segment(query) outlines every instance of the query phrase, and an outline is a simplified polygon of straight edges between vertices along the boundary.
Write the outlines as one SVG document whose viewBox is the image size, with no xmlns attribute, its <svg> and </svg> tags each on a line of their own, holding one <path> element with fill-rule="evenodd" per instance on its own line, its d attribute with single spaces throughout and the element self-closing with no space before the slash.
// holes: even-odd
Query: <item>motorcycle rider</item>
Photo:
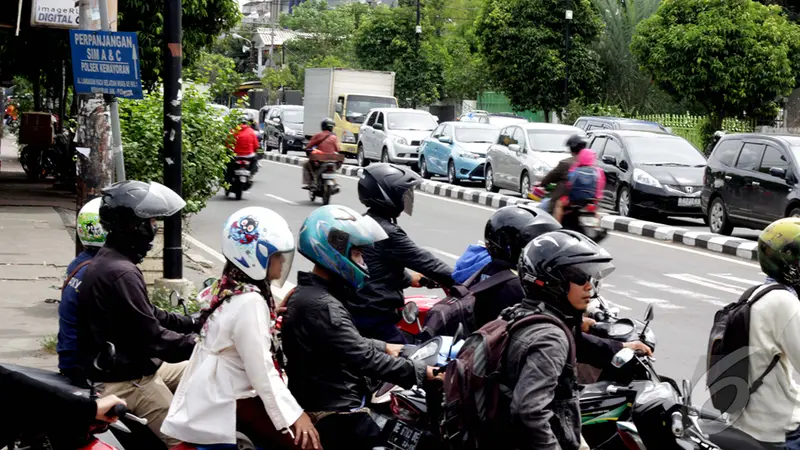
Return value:
<svg viewBox="0 0 800 450">
<path fill-rule="evenodd" d="M 193 444 L 235 444 L 237 428 L 251 438 L 257 446 L 265 448 L 294 448 L 300 442 L 303 449 L 319 448 L 319 436 L 310 419 L 289 391 L 276 368 L 271 329 L 275 308 L 270 285 L 282 287 L 290 271 L 295 249 L 295 239 L 286 221 L 274 211 L 261 207 L 248 207 L 235 212 L 227 219 L 222 232 L 222 252 L 227 261 L 221 279 L 215 283 L 210 293 L 209 307 L 202 313 L 200 338 L 177 391 L 162 429 L 165 434 Z M 289 428 L 293 432 L 294 442 L 288 435 Z"/>
<path fill-rule="evenodd" d="M 567 230 L 558 230 L 543 234 L 534 239 L 523 249 L 518 268 L 518 273 L 525 295 L 520 305 L 503 313 L 523 314 L 535 311 L 548 315 L 564 323 L 573 335 L 568 336 L 561 328 L 551 323 L 536 323 L 517 331 L 510 337 L 502 379 L 510 394 L 507 405 L 508 416 L 501 416 L 492 426 L 498 429 L 496 448 L 551 450 L 577 450 L 580 446 L 580 413 L 575 369 L 569 355 L 574 351 L 573 342 L 579 340 L 581 319 L 592 297 L 595 281 L 603 278 L 614 270 L 611 255 L 592 241 L 581 234 Z"/>
<path fill-rule="evenodd" d="M 83 432 L 83 436 L 95 421 L 116 422 L 117 418 L 110 418 L 105 415 L 118 404 L 126 404 L 123 400 L 113 395 L 93 400 L 53 386 L 0 366 L 0 396 L 5 406 L 0 412 L 0 441 L 4 446 L 8 443 L 14 443 L 22 430 L 36 428 L 46 433 L 49 443 L 54 450 L 72 450 L 76 448 L 72 440 Z M 43 408 L 46 409 L 48 417 L 42 417 Z"/>
<path fill-rule="evenodd" d="M 425 250 L 417 246 L 397 223 L 397 219 L 403 211 L 410 216 L 413 212 L 414 188 L 422 182 L 422 178 L 407 168 L 384 163 L 370 165 L 363 170 L 358 185 L 359 201 L 368 208 L 366 215 L 374 219 L 389 237 L 364 250 L 364 261 L 370 269 L 370 277 L 348 306 L 355 322 L 362 335 L 392 343 L 405 344 L 405 339 L 395 324 L 401 319 L 398 312 L 404 305 L 404 289 L 411 287 L 421 287 L 420 280 L 424 276 L 447 289 L 453 285 L 452 268 Z M 418 273 L 406 273 L 406 267 Z"/>
<path fill-rule="evenodd" d="M 387 238 L 387 234 L 374 219 L 343 206 L 329 205 L 315 210 L 304 222 L 299 233 L 298 252 L 314 264 L 312 272 L 299 272 L 296 289 L 285 302 L 287 309 L 283 316 L 282 331 L 283 347 L 288 361 L 287 372 L 290 391 L 315 422 L 323 447 L 327 450 L 351 449 L 368 450 L 380 445 L 380 429 L 364 406 L 368 393 L 365 377 L 383 380 L 406 387 L 421 383 L 427 377 L 433 379 L 433 369 L 419 362 L 396 357 L 402 347 L 367 338 L 359 334 L 345 305 L 369 277 L 363 256 L 364 249 Z"/>
<path fill-rule="evenodd" d="M 325 118 L 321 123 L 321 131 L 314 135 L 308 143 L 306 147 L 307 154 L 337 154 L 340 150 L 340 143 L 333 131 L 336 122 L 329 118 Z M 306 161 L 303 166 L 303 189 L 310 189 L 315 182 L 312 169 L 316 168 L 312 161 Z"/>
<path fill-rule="evenodd" d="M 236 158 L 247 158 L 250 162 L 250 170 L 252 174 L 256 173 L 258 168 L 257 151 L 260 146 L 258 137 L 253 127 L 255 123 L 243 115 L 239 121 L 239 125 L 231 131 L 234 134 L 235 142 L 233 149 Z M 230 161 L 228 166 L 229 178 L 233 176 L 233 172 L 239 166 L 235 159 Z"/>
<path fill-rule="evenodd" d="M 554 216 L 559 223 L 561 222 L 561 216 L 563 212 L 563 197 L 567 196 L 569 192 L 568 183 L 568 177 L 570 170 L 576 163 L 579 152 L 588 146 L 586 141 L 581 135 L 573 135 L 566 141 L 565 145 L 570 149 L 571 156 L 562 160 L 542 179 L 538 185 L 545 188 L 551 184 L 557 184 L 551 193 L 549 198 L 541 202 L 539 206 Z"/>
<path fill-rule="evenodd" d="M 796 450 L 800 447 L 800 387 L 793 379 L 794 368 L 800 367 L 800 305 L 797 290 L 800 286 L 800 218 L 784 218 L 774 222 L 761 232 L 758 241 L 758 259 L 763 272 L 767 275 L 766 283 L 779 283 L 786 288 L 769 291 L 750 307 L 748 348 L 755 350 L 749 352 L 749 370 L 751 383 L 765 372 L 775 355 L 780 355 L 779 362 L 763 379 L 763 384 L 749 396 L 749 400 L 738 418 L 733 421 L 734 427 L 752 436 L 767 448 Z"/>
<path fill-rule="evenodd" d="M 77 321 L 78 293 L 86 267 L 104 244 L 106 239 L 106 233 L 100 222 L 99 213 L 102 199 L 98 197 L 86 203 L 81 209 L 77 217 L 77 230 L 78 238 L 85 249 L 67 267 L 67 278 L 62 287 L 61 301 L 58 308 L 59 318 L 59 328 L 57 339 L 58 366 L 61 373 L 70 379 L 71 383 L 77 386 L 88 387 L 86 374 L 82 370 L 78 360 Z"/>
<path fill-rule="evenodd" d="M 184 200 L 170 189 L 158 183 L 128 180 L 116 183 L 102 190 L 102 202 L 99 213 L 101 223 L 107 232 L 106 244 L 97 254 L 85 271 L 78 295 L 78 361 L 91 380 L 105 383 L 104 394 L 114 394 L 126 400 L 133 414 L 148 419 L 148 427 L 171 448 L 179 442 L 162 435 L 159 430 L 169 408 L 176 387 L 194 347 L 196 325 L 191 317 L 165 312 L 150 303 L 144 277 L 137 266 L 151 249 L 157 232 L 156 217 L 172 216 L 185 206 Z M 93 364 L 96 357 L 106 351 L 108 341 L 115 345 L 116 355 L 114 362 L 98 370 Z"/>
</svg>

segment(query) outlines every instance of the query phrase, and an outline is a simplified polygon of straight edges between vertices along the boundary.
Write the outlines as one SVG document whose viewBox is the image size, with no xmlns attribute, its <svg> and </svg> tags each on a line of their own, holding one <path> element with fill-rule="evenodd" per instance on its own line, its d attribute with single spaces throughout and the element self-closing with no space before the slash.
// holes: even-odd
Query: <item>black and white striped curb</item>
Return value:
<svg viewBox="0 0 800 450">
<path fill-rule="evenodd" d="M 613 215 L 608 213 L 602 217 L 601 226 L 606 229 L 675 243 L 751 260 L 757 260 L 757 243 L 749 240 L 696 231 Z M 468 188 L 430 180 L 426 180 L 417 189 L 430 194 L 460 200 L 495 208 L 522 203 L 536 203 L 526 199 L 487 192 L 481 189 Z M 302 165 L 308 158 L 267 152 L 264 159 L 294 165 Z M 358 177 L 362 168 L 343 164 L 339 172 L 345 175 Z"/>
</svg>

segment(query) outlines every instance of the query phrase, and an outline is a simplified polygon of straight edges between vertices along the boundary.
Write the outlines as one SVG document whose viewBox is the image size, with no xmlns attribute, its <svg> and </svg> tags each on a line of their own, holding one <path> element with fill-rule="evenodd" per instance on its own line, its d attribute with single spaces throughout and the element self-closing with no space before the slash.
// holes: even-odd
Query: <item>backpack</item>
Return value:
<svg viewBox="0 0 800 450">
<path fill-rule="evenodd" d="M 749 338 L 750 312 L 751 306 L 769 292 L 780 289 L 786 289 L 781 284 L 772 284 L 754 286 L 745 291 L 737 302 L 731 303 L 716 312 L 709 338 L 707 364 L 706 383 L 709 390 L 713 406 L 721 412 L 733 413 L 744 409 L 750 397 L 761 385 L 764 379 L 778 363 L 781 355 L 775 355 L 766 369 L 754 382 L 750 383 L 749 376 Z M 737 395 L 741 386 L 749 386 L 749 396 Z"/>
<path fill-rule="evenodd" d="M 502 427 L 498 419 L 509 412 L 511 388 L 503 385 L 501 379 L 505 371 L 506 353 L 513 334 L 519 330 L 537 323 L 550 323 L 562 329 L 569 339 L 570 357 L 567 364 L 574 368 L 576 364 L 576 348 L 573 334 L 561 320 L 540 310 L 531 310 L 513 306 L 504 311 L 501 317 L 487 324 L 467 338 L 455 359 L 449 362 L 446 367 L 443 391 L 441 430 L 442 440 L 452 449 L 496 448 L 499 436 L 494 431 Z"/>
<path fill-rule="evenodd" d="M 450 288 L 449 296 L 433 305 L 426 315 L 424 326 L 433 336 L 454 336 L 458 328 L 459 324 L 463 324 L 465 333 L 472 333 L 476 328 L 474 317 L 474 308 L 477 294 L 517 278 L 516 274 L 510 270 L 503 270 L 473 285 L 474 281 L 479 277 L 482 271 L 478 270 L 462 285 L 455 285 Z"/>
<path fill-rule="evenodd" d="M 597 187 L 599 176 L 596 166 L 580 166 L 573 169 L 568 176 L 568 182 L 570 186 L 569 199 L 573 203 L 587 202 L 597 197 Z"/>
</svg>

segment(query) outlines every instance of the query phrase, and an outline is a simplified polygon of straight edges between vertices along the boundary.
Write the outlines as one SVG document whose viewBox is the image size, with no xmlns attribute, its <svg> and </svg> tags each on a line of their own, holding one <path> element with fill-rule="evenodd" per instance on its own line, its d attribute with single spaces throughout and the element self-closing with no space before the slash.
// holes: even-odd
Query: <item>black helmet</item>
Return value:
<svg viewBox="0 0 800 450">
<path fill-rule="evenodd" d="M 410 215 L 413 211 L 414 188 L 423 182 L 422 178 L 408 168 L 386 163 L 371 164 L 362 170 L 358 186 L 359 201 L 367 207 L 374 210 L 382 215 L 392 218 L 397 218 L 403 211 Z"/>
<path fill-rule="evenodd" d="M 561 224 L 544 211 L 529 205 L 514 205 L 501 208 L 492 215 L 486 223 L 484 235 L 487 250 L 492 259 L 506 262 L 514 265 L 518 263 L 522 249 L 533 239 L 544 233 L 561 229 Z"/>
<path fill-rule="evenodd" d="M 527 298 L 533 301 L 544 301 L 568 316 L 578 316 L 583 312 L 572 306 L 567 299 L 570 282 L 583 286 L 590 281 L 594 284 L 612 272 L 614 268 L 611 255 L 587 237 L 574 231 L 561 229 L 543 234 L 532 240 L 523 250 L 518 266 L 518 274 Z"/>
<path fill-rule="evenodd" d="M 587 143 L 585 139 L 581 136 L 576 134 L 571 136 L 566 142 L 565 145 L 569 148 L 572 153 L 576 154 L 582 150 L 587 147 Z"/>
<path fill-rule="evenodd" d="M 102 190 L 102 203 L 99 210 L 100 223 L 108 233 L 107 240 L 108 244 L 131 258 L 136 263 L 140 262 L 151 248 L 157 229 L 151 219 L 159 217 L 171 216 L 183 208 L 187 204 L 177 193 L 157 182 L 146 183 L 133 180 L 128 180 L 113 184 Z"/>
<path fill-rule="evenodd" d="M 321 124 L 321 130 L 324 131 L 333 131 L 333 130 L 335 126 L 335 122 L 330 118 L 325 117 L 322 121 Z"/>
</svg>

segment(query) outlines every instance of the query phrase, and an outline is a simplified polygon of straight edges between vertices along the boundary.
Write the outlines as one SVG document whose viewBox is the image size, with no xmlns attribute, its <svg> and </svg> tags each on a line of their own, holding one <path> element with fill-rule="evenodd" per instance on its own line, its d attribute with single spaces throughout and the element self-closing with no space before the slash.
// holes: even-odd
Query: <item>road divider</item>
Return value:
<svg viewBox="0 0 800 450">
<path fill-rule="evenodd" d="M 749 240 L 702 232 L 609 214 L 604 214 L 601 221 L 601 226 L 606 229 L 679 244 L 690 247 L 696 247 L 748 260 L 757 260 L 757 242 Z M 488 192 L 481 189 L 468 188 L 430 180 L 426 180 L 417 188 L 421 191 L 433 195 L 496 208 L 517 204 L 537 204 L 527 199 Z M 268 160 L 299 166 L 306 162 L 308 158 L 267 152 L 264 158 Z M 358 177 L 362 168 L 354 166 L 344 165 L 338 171 L 344 175 Z"/>
</svg>

